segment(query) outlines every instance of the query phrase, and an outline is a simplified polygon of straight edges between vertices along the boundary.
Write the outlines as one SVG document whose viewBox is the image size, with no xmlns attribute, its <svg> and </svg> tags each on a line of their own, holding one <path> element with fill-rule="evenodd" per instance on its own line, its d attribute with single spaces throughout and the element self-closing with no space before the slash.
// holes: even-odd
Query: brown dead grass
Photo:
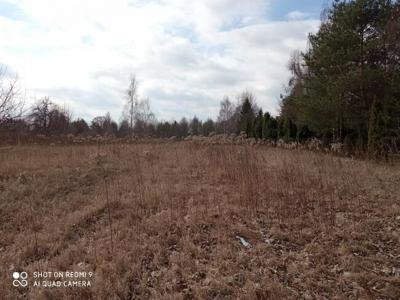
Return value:
<svg viewBox="0 0 400 300">
<path fill-rule="evenodd" d="M 313 299 L 397 299 L 400 294 L 400 169 L 396 166 L 389 166 L 297 150 L 290 151 L 275 148 L 221 145 L 195 145 L 188 143 L 82 146 L 37 146 L 14 148 L 0 154 L 0 299 L 7 299 Z M 59 289 L 13 288 L 11 274 L 15 270 L 32 271 L 93 270 L 95 277 L 91 288 Z M 244 247 L 238 238 L 243 237 L 252 246 Z"/>
</svg>

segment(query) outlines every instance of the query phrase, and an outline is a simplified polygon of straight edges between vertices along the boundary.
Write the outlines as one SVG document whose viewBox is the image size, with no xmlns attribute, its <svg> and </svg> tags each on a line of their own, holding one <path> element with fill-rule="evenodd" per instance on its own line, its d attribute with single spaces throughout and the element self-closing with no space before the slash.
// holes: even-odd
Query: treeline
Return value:
<svg viewBox="0 0 400 300">
<path fill-rule="evenodd" d="M 325 139 L 344 143 L 345 147 L 353 152 L 366 153 L 375 156 L 386 155 L 391 152 L 398 152 L 400 143 L 400 1 L 380 0 L 356 0 L 354 1 L 334 1 L 332 6 L 324 12 L 322 23 L 317 33 L 309 35 L 309 46 L 307 51 L 294 53 L 289 64 L 292 77 L 288 85 L 287 92 L 282 98 L 281 117 L 288 124 L 302 130 L 306 128 L 315 136 Z"/>
<path fill-rule="evenodd" d="M 0 123 L 3 138 L 7 135 L 14 140 L 18 138 L 22 140 L 28 136 L 42 135 L 49 137 L 55 137 L 64 135 L 85 136 L 96 135 L 122 138 L 129 137 L 144 137 L 167 138 L 173 137 L 182 138 L 192 135 L 208 136 L 214 133 L 225 134 L 244 134 L 249 138 L 277 140 L 279 138 L 289 140 L 298 138 L 302 140 L 311 136 L 307 133 L 303 135 L 302 131 L 298 134 L 294 125 L 279 117 L 273 117 L 268 112 L 264 114 L 257 104 L 253 94 L 246 91 L 237 96 L 236 103 L 226 97 L 221 101 L 219 113 L 217 120 L 208 119 L 204 122 L 195 116 L 189 119 L 185 117 L 178 121 L 157 121 L 150 108 L 149 99 L 141 99 L 136 95 L 132 98 L 128 98 L 127 104 L 123 111 L 120 123 L 113 120 L 109 113 L 94 118 L 89 122 L 80 118 L 73 120 L 72 115 L 67 109 L 56 104 L 46 97 L 38 101 L 26 111 L 22 117 L 3 119 Z"/>
<path fill-rule="evenodd" d="M 189 119 L 184 117 L 179 121 L 157 121 L 150 108 L 149 100 L 137 98 L 132 105 L 128 102 L 122 114 L 120 122 L 113 120 L 109 113 L 95 117 L 89 122 L 81 118 L 73 120 L 72 115 L 67 108 L 59 106 L 46 97 L 38 101 L 20 116 L 11 118 L 3 118 L 0 123 L 0 133 L 4 141 L 7 136 L 14 141 L 18 138 L 22 140 L 28 136 L 40 135 L 50 137 L 55 137 L 64 135 L 85 136 L 95 135 L 124 138 L 129 137 L 145 137 L 168 138 L 173 137 L 182 138 L 192 135 L 198 135 L 207 136 L 213 133 L 238 134 L 243 131 L 250 137 L 262 138 L 264 133 L 266 138 L 267 133 L 257 127 L 262 124 L 266 129 L 268 124 L 275 128 L 274 118 L 267 113 L 263 115 L 255 102 L 254 96 L 247 91 L 238 96 L 236 105 L 227 98 L 222 100 L 218 120 L 208 119 L 204 122 L 195 116 Z M 273 128 L 268 137 L 274 138 L 278 136 Z M 271 122 L 264 124 L 264 116 Z"/>
<path fill-rule="evenodd" d="M 235 103 L 226 97 L 221 101 L 219 113 L 217 120 L 208 119 L 204 121 L 195 116 L 189 119 L 185 117 L 178 121 L 157 121 L 151 109 L 149 99 L 139 97 L 138 86 L 135 76 L 131 77 L 126 94 L 126 103 L 123 109 L 120 122 L 113 120 L 109 113 L 94 118 L 88 122 L 81 118 L 73 119 L 69 110 L 53 102 L 47 97 L 39 100 L 25 111 L 15 88 L 16 81 L 12 81 L 8 87 L 3 85 L 0 95 L 3 103 L 3 107 L 7 107 L 7 114 L 0 111 L 0 134 L 3 142 L 12 142 L 30 140 L 37 135 L 55 138 L 68 135 L 81 136 L 105 136 L 121 138 L 151 137 L 160 138 L 184 138 L 190 135 L 198 135 L 207 136 L 213 133 L 226 134 L 244 134 L 248 137 L 272 139 L 284 138 L 288 140 L 297 134 L 292 132 L 292 124 L 284 122 L 279 117 L 275 118 L 268 113 L 263 114 L 256 102 L 255 96 L 251 93 L 246 91 L 238 95 Z"/>
</svg>

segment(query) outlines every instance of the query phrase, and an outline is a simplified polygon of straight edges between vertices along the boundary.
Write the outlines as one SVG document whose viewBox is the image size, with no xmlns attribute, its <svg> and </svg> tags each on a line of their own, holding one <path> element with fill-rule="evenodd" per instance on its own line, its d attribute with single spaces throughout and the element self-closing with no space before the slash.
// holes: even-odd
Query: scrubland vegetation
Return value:
<svg viewBox="0 0 400 300">
<path fill-rule="evenodd" d="M 400 26 L 399 1 L 374 0 L 334 1 L 323 14 L 319 32 L 310 35 L 308 51 L 294 53 L 289 65 L 292 76 L 281 98 L 281 108 L 277 116 L 263 111 L 252 92 L 245 91 L 237 96 L 236 102 L 226 97 L 221 101 L 217 120 L 183 119 L 179 121 L 157 120 L 151 109 L 149 99 L 139 96 L 137 81 L 134 76 L 130 80 L 119 124 L 107 113 L 92 120 L 74 119 L 69 111 L 46 97 L 27 107 L 17 87 L 17 80 L 9 79 L 5 68 L 0 68 L 0 273 L 0 299 L 400 299 L 400 170 L 398 163 L 400 144 Z M 12 286 L 11 273 L 22 271 L 85 271 L 94 273 L 92 287 L 56 289 Z"/>
<path fill-rule="evenodd" d="M 264 146 L 230 145 L 215 145 L 186 141 L 182 142 L 59 146 L 34 146 L 3 149 L 0 155 L 0 253 L 1 277 L 0 298 L 65 299 L 287 299 L 396 299 L 400 293 L 400 239 L 399 168 L 302 150 L 289 150 Z M 75 270 L 92 271 L 95 275 L 92 287 L 68 289 L 13 288 L 8 275 L 15 270 L 34 271 L 52 271 Z"/>
</svg>

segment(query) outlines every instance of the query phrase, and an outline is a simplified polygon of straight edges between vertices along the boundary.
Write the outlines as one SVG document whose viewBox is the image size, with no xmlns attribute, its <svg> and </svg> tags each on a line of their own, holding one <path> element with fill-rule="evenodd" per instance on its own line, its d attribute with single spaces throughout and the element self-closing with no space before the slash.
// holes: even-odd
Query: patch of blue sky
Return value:
<svg viewBox="0 0 400 300">
<path fill-rule="evenodd" d="M 180 37 L 186 39 L 192 43 L 195 44 L 198 42 L 198 38 L 197 35 L 192 28 L 181 26 L 168 26 L 164 28 L 164 33 L 165 33 L 172 36 Z"/>
<path fill-rule="evenodd" d="M 244 27 L 247 25 L 248 25 L 245 18 L 241 16 L 238 16 L 234 18 L 228 23 L 224 23 L 219 29 L 221 31 L 228 31 Z"/>
<path fill-rule="evenodd" d="M 322 10 L 330 5 L 332 1 L 330 0 L 273 0 L 266 15 L 267 20 L 278 21 L 287 20 L 288 16 L 291 12 L 295 11 L 303 13 L 305 18 L 319 19 Z"/>
<path fill-rule="evenodd" d="M 0 16 L 10 19 L 15 20 L 25 20 L 28 18 L 27 17 L 23 10 L 16 5 L 9 2 L 0 0 Z"/>
</svg>

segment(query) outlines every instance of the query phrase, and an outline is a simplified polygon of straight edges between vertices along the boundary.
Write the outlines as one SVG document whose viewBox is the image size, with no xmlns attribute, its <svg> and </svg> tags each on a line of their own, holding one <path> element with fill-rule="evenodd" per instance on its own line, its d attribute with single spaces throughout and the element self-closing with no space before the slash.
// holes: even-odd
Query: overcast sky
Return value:
<svg viewBox="0 0 400 300">
<path fill-rule="evenodd" d="M 68 106 L 72 111 L 74 117 L 83 117 L 89 120 L 95 116 L 110 112 L 115 119 L 119 121 L 131 73 L 135 73 L 138 80 L 140 96 L 150 98 L 151 106 L 158 119 L 167 119 L 197 116 L 203 119 L 217 116 L 220 101 L 225 94 L 234 100 L 237 94 L 246 89 L 254 93 L 260 106 L 266 111 L 277 113 L 279 96 L 288 78 L 287 63 L 291 52 L 296 49 L 306 49 L 308 32 L 314 32 L 318 29 L 320 12 L 327 1 L 318 0 L 157 0 L 0 0 L 0 62 L 18 75 L 20 84 L 26 91 L 28 102 L 48 95 L 54 102 Z"/>
</svg>

